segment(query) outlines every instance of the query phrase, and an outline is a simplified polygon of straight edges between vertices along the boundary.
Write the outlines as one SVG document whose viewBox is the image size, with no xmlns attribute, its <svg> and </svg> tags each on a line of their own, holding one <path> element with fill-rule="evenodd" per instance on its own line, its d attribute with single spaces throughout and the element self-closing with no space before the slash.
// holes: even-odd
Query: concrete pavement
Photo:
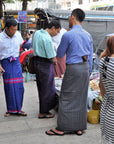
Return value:
<svg viewBox="0 0 114 144">
<path fill-rule="evenodd" d="M 45 131 L 49 129 L 54 128 L 56 127 L 56 123 L 57 113 L 54 111 L 51 112 L 55 113 L 55 117 L 51 119 L 38 119 L 38 109 L 39 107 L 37 90 L 35 81 L 30 81 L 26 83 L 24 83 L 25 90 L 24 101 L 23 110 L 29 115 L 26 117 L 18 117 L 16 116 L 4 117 L 4 113 L 6 112 L 6 106 L 4 93 L 3 88 L 3 84 L 1 81 L 0 86 L 0 144 L 54 144 L 63 144 L 61 143 L 70 144 L 100 144 L 100 125 L 98 124 L 89 124 L 88 122 L 88 127 L 85 133 L 81 136 L 74 135 L 54 136 L 49 136 L 45 134 Z"/>
</svg>

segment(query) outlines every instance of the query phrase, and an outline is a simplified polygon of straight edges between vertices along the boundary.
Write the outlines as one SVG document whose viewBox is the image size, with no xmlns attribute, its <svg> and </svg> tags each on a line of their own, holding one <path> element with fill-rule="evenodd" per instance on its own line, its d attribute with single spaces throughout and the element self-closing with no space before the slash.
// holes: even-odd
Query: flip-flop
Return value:
<svg viewBox="0 0 114 144">
<path fill-rule="evenodd" d="M 10 115 L 9 111 L 8 113 L 7 111 L 4 115 L 4 117 L 9 117 Z"/>
<path fill-rule="evenodd" d="M 50 136 L 63 136 L 64 135 L 64 133 L 63 134 L 60 134 L 51 129 L 49 131 L 52 132 L 52 133 L 48 133 L 48 131 L 45 132 L 46 134 Z M 52 133 L 54 133 L 52 134 Z"/>
<path fill-rule="evenodd" d="M 80 131 L 82 133 L 78 133 L 80 132 L 78 131 L 74 132 L 77 134 L 75 135 L 81 136 L 83 133 L 83 131 Z"/>
<path fill-rule="evenodd" d="M 6 112 L 4 115 L 4 117 L 8 117 L 12 115 L 13 116 L 17 115 L 19 113 L 14 113 Z"/>
<path fill-rule="evenodd" d="M 15 113 L 19 116 L 27 116 L 27 114 L 23 111 L 20 112 L 22 113 Z"/>
<path fill-rule="evenodd" d="M 51 113 L 50 112 L 46 113 L 46 114 L 42 116 L 38 116 L 39 119 L 52 118 L 55 116 Z"/>
<path fill-rule="evenodd" d="M 4 117 L 8 117 L 12 115 L 13 116 L 27 116 L 27 114 L 23 111 L 20 112 L 22 113 L 14 113 L 6 112 L 4 115 Z"/>
</svg>

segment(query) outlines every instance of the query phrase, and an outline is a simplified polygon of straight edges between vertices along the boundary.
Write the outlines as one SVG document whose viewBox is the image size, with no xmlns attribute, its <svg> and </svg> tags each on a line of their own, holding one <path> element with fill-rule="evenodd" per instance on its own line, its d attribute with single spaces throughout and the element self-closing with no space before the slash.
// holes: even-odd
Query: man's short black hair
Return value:
<svg viewBox="0 0 114 144">
<path fill-rule="evenodd" d="M 71 14 L 72 17 L 72 15 L 75 16 L 78 21 L 81 22 L 83 21 L 85 17 L 85 12 L 81 9 L 77 8 L 73 10 Z"/>
<path fill-rule="evenodd" d="M 18 23 L 17 22 L 15 19 L 8 19 L 6 22 L 5 27 L 11 28 L 9 27 L 13 26 L 17 26 Z"/>
<path fill-rule="evenodd" d="M 51 29 L 54 25 L 55 28 L 56 29 L 60 28 L 61 30 L 61 25 L 59 21 L 60 20 L 53 20 L 48 24 L 47 28 Z"/>
</svg>

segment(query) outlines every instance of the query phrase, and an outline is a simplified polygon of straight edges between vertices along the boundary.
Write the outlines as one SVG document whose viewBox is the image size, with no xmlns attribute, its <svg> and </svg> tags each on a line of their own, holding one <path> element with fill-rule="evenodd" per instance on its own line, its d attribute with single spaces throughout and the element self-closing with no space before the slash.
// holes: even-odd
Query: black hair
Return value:
<svg viewBox="0 0 114 144">
<path fill-rule="evenodd" d="M 33 31 L 30 31 L 30 34 L 33 34 Z"/>
<path fill-rule="evenodd" d="M 53 20 L 48 24 L 47 28 L 51 29 L 54 25 L 55 28 L 56 29 L 60 28 L 61 30 L 61 25 L 59 21 L 60 20 Z"/>
<path fill-rule="evenodd" d="M 72 15 L 75 16 L 78 21 L 81 22 L 83 21 L 85 17 L 85 12 L 81 9 L 77 8 L 73 10 L 71 14 L 72 17 Z"/>
<path fill-rule="evenodd" d="M 6 22 L 5 27 L 11 28 L 9 27 L 13 26 L 17 26 L 18 24 L 16 20 L 14 19 L 8 19 Z"/>
</svg>

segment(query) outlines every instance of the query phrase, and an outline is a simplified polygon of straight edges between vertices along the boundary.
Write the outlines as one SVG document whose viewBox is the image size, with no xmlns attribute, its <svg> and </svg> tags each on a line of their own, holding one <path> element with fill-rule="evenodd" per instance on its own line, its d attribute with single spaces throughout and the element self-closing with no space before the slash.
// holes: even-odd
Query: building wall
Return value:
<svg viewBox="0 0 114 144">
<path fill-rule="evenodd" d="M 114 0 L 61 0 L 62 9 L 70 9 L 71 10 L 75 8 L 81 8 L 85 10 L 90 10 L 90 8 L 92 5 L 96 5 L 109 4 L 114 3 Z"/>
<path fill-rule="evenodd" d="M 41 8 L 59 9 L 68 10 L 68 9 L 71 10 L 75 8 L 81 8 L 85 10 L 90 10 L 90 8 L 92 5 L 109 4 L 114 3 L 114 0 L 32 0 L 32 2 L 28 2 L 28 8 L 26 9 L 30 10 L 34 10 L 36 7 Z M 15 1 L 15 3 L 11 4 L 6 3 L 5 6 L 6 10 L 21 10 L 22 8 L 22 2 L 20 2 L 20 0 L 19 1 Z"/>
<path fill-rule="evenodd" d="M 47 8 L 47 2 L 46 1 L 32 0 L 32 2 L 28 2 L 27 9 L 29 10 L 33 10 L 38 7 L 43 8 L 41 7 L 46 8 Z M 15 1 L 15 3 L 5 3 L 5 10 L 22 10 L 22 2 L 20 1 Z"/>
</svg>

